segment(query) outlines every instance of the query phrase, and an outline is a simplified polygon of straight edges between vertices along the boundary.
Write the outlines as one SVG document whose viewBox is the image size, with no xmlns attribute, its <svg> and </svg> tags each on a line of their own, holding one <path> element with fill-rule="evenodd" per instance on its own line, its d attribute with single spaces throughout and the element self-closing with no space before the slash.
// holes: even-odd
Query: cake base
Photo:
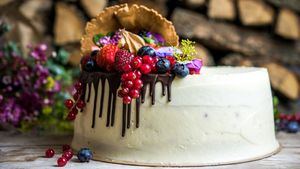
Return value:
<svg viewBox="0 0 300 169">
<path fill-rule="evenodd" d="M 188 76 L 184 79 L 175 79 L 172 84 L 172 99 L 170 103 L 162 93 L 162 85 L 156 84 L 155 106 L 151 104 L 150 93 L 147 89 L 145 102 L 141 106 L 140 117 L 134 109 L 126 115 L 122 110 L 121 100 L 117 98 L 114 126 L 107 125 L 108 113 L 104 113 L 99 118 L 99 101 L 93 102 L 101 93 L 101 84 L 97 85 L 99 89 L 96 93 L 92 86 L 90 97 L 92 101 L 88 102 L 84 112 L 78 114 L 74 126 L 74 135 L 72 147 L 77 150 L 84 147 L 88 147 L 93 151 L 95 160 L 121 164 L 148 166 L 203 166 L 241 163 L 260 159 L 270 156 L 278 151 L 280 147 L 275 137 L 274 121 L 272 99 L 267 69 L 253 68 L 204 68 L 201 75 Z M 128 120 L 126 130 L 124 130 L 124 121 Z M 137 117 L 139 117 L 139 126 L 136 126 Z M 103 97 L 108 98 L 108 90 Z M 104 105 L 108 104 L 108 99 L 104 100 Z M 105 108 L 103 112 L 108 112 L 109 108 Z M 131 106 L 135 108 L 135 103 Z"/>
</svg>

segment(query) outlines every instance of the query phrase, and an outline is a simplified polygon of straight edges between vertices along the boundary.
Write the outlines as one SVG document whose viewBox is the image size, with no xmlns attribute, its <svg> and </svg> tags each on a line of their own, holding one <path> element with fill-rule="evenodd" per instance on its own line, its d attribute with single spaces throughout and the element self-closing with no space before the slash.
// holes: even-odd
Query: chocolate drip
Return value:
<svg viewBox="0 0 300 169">
<path fill-rule="evenodd" d="M 123 108 L 122 119 L 122 137 L 126 136 L 125 135 L 126 127 L 126 109 L 127 105 L 125 104 L 123 104 Z"/>
<path fill-rule="evenodd" d="M 97 98 L 98 92 L 99 78 L 96 77 L 93 82 L 94 89 L 95 93 L 94 99 L 93 112 L 92 127 L 93 129 L 95 125 L 96 108 Z"/>
<path fill-rule="evenodd" d="M 89 102 L 91 93 L 92 84 L 93 84 L 95 93 L 93 111 L 92 128 L 96 127 L 95 126 L 95 119 L 97 106 L 98 90 L 99 83 L 101 78 L 101 89 L 100 104 L 99 117 L 101 118 L 103 114 L 104 100 L 105 93 L 106 87 L 105 82 L 108 81 L 109 87 L 109 92 L 107 109 L 107 113 L 106 126 L 114 126 L 116 110 L 117 95 L 117 91 L 120 86 L 121 80 L 120 74 L 116 73 L 92 72 L 87 72 L 83 71 L 81 75 L 80 79 L 84 86 L 88 85 L 88 95 L 87 102 Z M 162 95 L 165 96 L 166 94 L 166 90 L 167 88 L 168 101 L 171 101 L 171 85 L 175 75 L 169 74 L 150 74 L 142 76 L 143 86 L 141 90 L 140 97 L 136 99 L 136 116 L 135 120 L 136 124 L 135 125 L 137 129 L 139 127 L 140 119 L 140 104 L 145 102 L 147 87 L 148 85 L 151 99 L 152 106 L 155 104 L 155 87 L 156 83 L 160 82 L 162 86 Z M 125 137 L 126 128 L 129 129 L 131 124 L 130 125 L 131 119 L 131 103 L 127 105 L 123 103 L 122 120 L 122 137 Z M 84 95 L 81 97 L 85 98 L 86 87 L 84 89 Z"/>
<path fill-rule="evenodd" d="M 87 98 L 88 96 L 87 101 L 88 103 L 90 101 L 91 87 L 92 83 L 88 83 L 88 95 Z M 84 86 L 86 86 L 85 84 Z M 85 91 L 85 90 L 84 89 L 84 91 Z M 84 93 L 85 95 L 85 92 Z"/>
<path fill-rule="evenodd" d="M 127 111 L 127 129 L 131 128 L 130 127 L 131 113 L 131 104 L 128 104 Z"/>
<path fill-rule="evenodd" d="M 102 117 L 103 110 L 103 106 L 105 91 L 105 81 L 106 79 L 105 78 L 101 78 L 101 85 L 102 89 L 101 93 L 100 108 L 99 117 Z"/>
<path fill-rule="evenodd" d="M 140 127 L 139 126 L 139 122 L 140 118 L 139 120 L 140 112 L 140 100 L 141 98 L 140 97 L 136 99 L 136 128 Z"/>
</svg>

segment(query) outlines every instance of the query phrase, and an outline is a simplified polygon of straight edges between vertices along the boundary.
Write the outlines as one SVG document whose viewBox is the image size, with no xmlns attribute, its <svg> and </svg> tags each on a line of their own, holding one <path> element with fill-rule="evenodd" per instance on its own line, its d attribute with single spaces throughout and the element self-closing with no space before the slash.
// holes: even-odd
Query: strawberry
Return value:
<svg viewBox="0 0 300 169">
<path fill-rule="evenodd" d="M 108 70 L 106 71 L 111 71 L 113 69 L 113 65 L 115 61 L 115 56 L 116 52 L 120 49 L 117 46 L 109 44 L 110 45 L 105 45 L 98 53 L 96 57 L 96 61 L 98 66 L 101 68 Z"/>
<path fill-rule="evenodd" d="M 116 53 L 115 58 L 115 66 L 116 70 L 120 72 L 125 72 L 129 70 L 127 70 L 128 68 L 126 67 L 130 66 L 131 68 L 130 64 L 133 58 L 134 58 L 133 54 L 128 51 L 123 49 L 119 49 Z"/>
</svg>

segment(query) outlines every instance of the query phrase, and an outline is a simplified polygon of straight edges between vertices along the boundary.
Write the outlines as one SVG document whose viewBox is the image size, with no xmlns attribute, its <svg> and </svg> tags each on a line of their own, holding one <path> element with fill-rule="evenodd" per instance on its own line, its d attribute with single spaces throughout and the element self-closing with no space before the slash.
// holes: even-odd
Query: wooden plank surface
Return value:
<svg viewBox="0 0 300 169">
<path fill-rule="evenodd" d="M 56 161 L 62 152 L 57 152 L 55 158 L 48 159 L 43 157 L 45 149 L 52 146 L 55 150 L 59 150 L 63 144 L 70 144 L 72 137 L 71 135 L 45 136 L 37 136 L 6 132 L 0 132 L 0 169 L 45 169 L 56 168 Z M 214 167 L 201 167 L 201 169 L 207 169 L 211 168 L 218 169 L 283 169 L 300 169 L 300 133 L 296 134 L 291 134 L 280 132 L 277 137 L 282 146 L 282 150 L 277 154 L 271 157 L 256 161 L 234 165 L 229 165 Z M 94 169 L 98 168 L 105 169 L 115 169 L 117 168 L 126 169 L 139 168 L 137 169 L 152 168 L 150 167 L 140 167 L 121 165 L 112 164 L 94 161 L 87 163 L 79 163 L 75 157 L 63 168 L 72 169 L 70 168 L 87 169 Z"/>
</svg>

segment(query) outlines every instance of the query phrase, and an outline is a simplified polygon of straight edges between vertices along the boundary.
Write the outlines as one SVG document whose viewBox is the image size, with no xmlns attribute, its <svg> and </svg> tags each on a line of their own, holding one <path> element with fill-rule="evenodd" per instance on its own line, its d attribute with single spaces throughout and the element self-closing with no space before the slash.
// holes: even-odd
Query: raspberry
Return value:
<svg viewBox="0 0 300 169">
<path fill-rule="evenodd" d="M 128 71 L 128 69 L 124 70 L 126 67 L 126 66 L 130 65 L 131 62 L 134 57 L 133 54 L 132 54 L 126 50 L 122 49 L 120 49 L 116 52 L 115 57 L 115 67 L 117 71 L 121 72 Z"/>
<path fill-rule="evenodd" d="M 109 44 L 110 45 L 105 45 L 98 53 L 96 57 L 96 61 L 98 66 L 107 70 L 107 71 L 111 71 L 112 68 L 115 61 L 115 56 L 116 52 L 120 49 L 117 46 Z"/>
</svg>

